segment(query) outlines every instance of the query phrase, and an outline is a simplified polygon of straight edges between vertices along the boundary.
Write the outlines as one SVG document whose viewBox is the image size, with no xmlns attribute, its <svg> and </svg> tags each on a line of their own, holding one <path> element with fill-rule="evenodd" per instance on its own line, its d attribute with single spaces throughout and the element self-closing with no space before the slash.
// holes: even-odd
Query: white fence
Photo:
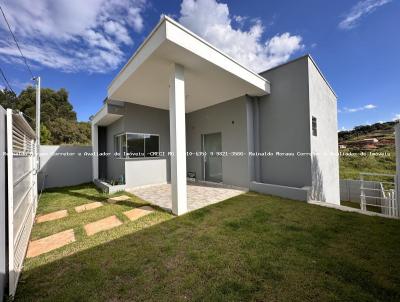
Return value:
<svg viewBox="0 0 400 302">
<path fill-rule="evenodd" d="M 13 113 L 11 109 L 7 109 L 7 154 L 8 218 L 8 255 L 9 295 L 14 295 L 25 256 L 36 211 L 37 203 L 37 154 L 35 138 L 35 133 L 24 118 L 19 114 Z"/>
<path fill-rule="evenodd" d="M 344 179 L 340 179 L 340 201 L 349 201 L 360 204 L 361 202 L 361 180 Z M 370 190 L 368 195 L 375 197 L 375 198 L 370 197 L 369 201 L 375 203 L 380 203 L 379 197 L 381 197 L 380 188 L 381 183 L 378 181 L 371 181 L 363 180 L 363 188 L 373 189 L 377 190 Z"/>
<path fill-rule="evenodd" d="M 397 186 L 397 179 L 396 175 L 389 174 L 367 173 L 360 173 L 361 183 L 360 191 L 362 192 L 360 196 L 361 202 L 360 206 L 363 211 L 372 211 L 378 212 L 391 217 L 399 217 L 399 206 L 396 194 Z M 373 178 L 380 183 L 379 188 L 371 188 L 365 186 L 365 178 Z M 377 192 L 380 196 L 376 197 Z"/>
</svg>

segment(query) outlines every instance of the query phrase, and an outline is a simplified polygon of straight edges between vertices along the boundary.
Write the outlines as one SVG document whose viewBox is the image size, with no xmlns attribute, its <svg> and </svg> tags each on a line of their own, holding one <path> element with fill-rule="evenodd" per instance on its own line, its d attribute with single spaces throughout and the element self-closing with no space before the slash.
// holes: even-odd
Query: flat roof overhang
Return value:
<svg viewBox="0 0 400 302">
<path fill-rule="evenodd" d="M 103 106 L 91 119 L 91 121 L 93 125 L 102 126 L 107 126 L 111 124 L 122 117 L 124 114 L 124 110 L 123 103 L 107 100 Z"/>
<path fill-rule="evenodd" d="M 159 23 L 111 83 L 108 88 L 108 99 L 134 103 L 169 110 L 169 81 L 171 70 L 171 64 L 176 63 L 185 67 L 185 82 L 186 112 L 190 112 L 245 95 L 260 96 L 270 94 L 270 83 L 264 78 L 243 66 L 170 18 L 164 16 Z"/>
</svg>

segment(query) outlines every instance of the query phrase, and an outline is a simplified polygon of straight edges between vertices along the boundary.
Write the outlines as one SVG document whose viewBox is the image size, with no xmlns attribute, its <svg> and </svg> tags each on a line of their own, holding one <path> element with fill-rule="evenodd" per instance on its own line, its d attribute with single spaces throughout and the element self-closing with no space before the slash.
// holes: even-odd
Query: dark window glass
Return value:
<svg viewBox="0 0 400 302">
<path fill-rule="evenodd" d="M 114 139 L 114 154 L 115 152 L 114 156 L 119 157 L 121 157 L 121 138 L 125 136 L 115 136 Z"/>
<path fill-rule="evenodd" d="M 313 136 L 317 136 L 317 119 L 316 117 L 312 117 L 312 132 Z"/>
<path fill-rule="evenodd" d="M 144 135 L 142 134 L 127 134 L 126 139 L 128 140 L 126 141 L 127 147 L 127 153 L 125 157 L 129 158 L 142 157 L 144 156 Z"/>
<path fill-rule="evenodd" d="M 159 136 L 155 135 L 145 135 L 145 145 L 146 157 L 158 157 L 159 155 Z"/>
</svg>

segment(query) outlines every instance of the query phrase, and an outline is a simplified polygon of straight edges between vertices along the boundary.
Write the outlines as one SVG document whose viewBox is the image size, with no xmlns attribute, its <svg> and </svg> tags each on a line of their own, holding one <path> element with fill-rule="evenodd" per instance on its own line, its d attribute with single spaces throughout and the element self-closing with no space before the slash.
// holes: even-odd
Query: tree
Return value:
<svg viewBox="0 0 400 302">
<path fill-rule="evenodd" d="M 41 131 L 40 135 L 41 140 L 41 144 L 45 144 L 47 145 L 52 144 L 51 135 L 50 131 L 48 129 L 45 125 L 41 123 Z"/>
<path fill-rule="evenodd" d="M 78 122 L 77 117 L 72 105 L 69 101 L 68 92 L 63 88 L 57 91 L 47 88 L 41 88 L 41 144 L 89 144 L 91 139 L 91 130 L 89 122 Z M 36 89 L 30 85 L 17 96 L 12 92 L 6 89 L 0 92 L 0 105 L 6 108 L 12 108 L 21 111 L 32 119 L 28 121 L 33 129 L 35 126 L 36 99 Z"/>
<path fill-rule="evenodd" d="M 0 90 L 0 105 L 4 107 L 5 108 L 14 108 L 16 104 L 17 97 L 14 92 L 5 88 L 4 90 Z"/>
</svg>

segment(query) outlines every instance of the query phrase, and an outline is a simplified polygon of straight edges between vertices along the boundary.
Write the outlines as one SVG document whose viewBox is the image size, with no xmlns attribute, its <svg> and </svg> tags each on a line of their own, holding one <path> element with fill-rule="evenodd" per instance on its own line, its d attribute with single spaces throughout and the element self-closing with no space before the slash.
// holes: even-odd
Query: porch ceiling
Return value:
<svg viewBox="0 0 400 302">
<path fill-rule="evenodd" d="M 269 82 L 257 74 L 247 69 L 168 17 L 164 17 L 149 36 L 116 77 L 108 88 L 108 98 L 128 102 L 164 109 L 169 109 L 169 79 L 171 64 L 176 63 L 183 65 L 185 69 L 186 112 L 190 112 L 247 94 L 257 96 L 268 94 L 270 90 Z"/>
</svg>

